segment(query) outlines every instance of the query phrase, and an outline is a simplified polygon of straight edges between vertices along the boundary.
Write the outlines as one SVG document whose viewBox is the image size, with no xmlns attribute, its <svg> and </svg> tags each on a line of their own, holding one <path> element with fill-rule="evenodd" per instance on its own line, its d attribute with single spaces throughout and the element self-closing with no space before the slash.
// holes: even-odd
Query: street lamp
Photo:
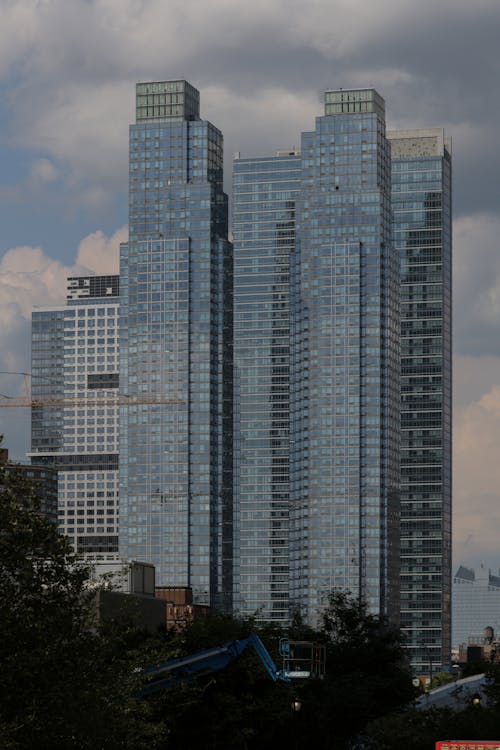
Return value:
<svg viewBox="0 0 500 750">
<path fill-rule="evenodd" d="M 482 701 L 482 697 L 480 693 L 476 692 L 472 697 L 471 701 L 473 706 L 478 707 L 481 705 Z"/>
<path fill-rule="evenodd" d="M 292 728 L 292 740 L 294 749 L 297 750 L 302 747 L 301 740 L 300 723 L 299 716 L 302 706 L 302 702 L 298 696 L 295 696 L 291 702 L 292 718 L 291 716 L 292 722 L 291 726 Z"/>
</svg>

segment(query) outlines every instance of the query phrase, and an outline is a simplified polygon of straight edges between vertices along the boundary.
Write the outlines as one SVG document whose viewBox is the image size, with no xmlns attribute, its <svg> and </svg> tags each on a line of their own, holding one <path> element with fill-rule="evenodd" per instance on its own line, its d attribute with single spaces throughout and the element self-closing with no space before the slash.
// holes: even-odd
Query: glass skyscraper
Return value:
<svg viewBox="0 0 500 750">
<path fill-rule="evenodd" d="M 222 183 L 222 133 L 199 115 L 199 92 L 184 80 L 136 84 L 136 123 L 130 126 L 129 203 L 129 242 L 121 246 L 120 275 L 69 278 L 67 305 L 32 313 L 32 461 L 59 469 L 59 525 L 83 555 L 111 560 L 119 557 L 154 563 L 159 587 L 192 587 L 195 602 L 285 625 L 296 612 L 313 625 L 330 591 L 341 588 L 365 599 L 370 610 L 401 622 L 412 665 L 421 675 L 448 661 L 450 647 L 451 543 L 451 146 L 441 129 L 385 132 L 385 102 L 374 89 L 326 91 L 324 115 L 317 118 L 314 131 L 302 133 L 301 148 L 262 158 L 237 158 L 234 163 L 234 254 L 228 239 L 228 206 Z"/>
<path fill-rule="evenodd" d="M 297 241 L 291 272 L 292 347 L 291 378 L 291 490 L 290 587 L 291 607 L 301 612 L 308 621 L 315 621 L 328 593 L 334 588 L 347 589 L 364 599 L 372 612 L 384 613 L 394 621 L 399 620 L 399 306 L 398 301 L 399 261 L 391 240 L 390 148 L 385 136 L 385 110 L 384 101 L 374 89 L 326 91 L 324 116 L 317 118 L 315 131 L 302 134 L 302 185 L 297 207 Z"/>
<path fill-rule="evenodd" d="M 227 199 L 222 186 L 222 133 L 211 124 L 199 118 L 199 93 L 187 81 L 139 83 L 136 90 L 136 122 L 130 128 L 129 242 L 121 247 L 120 388 L 122 403 L 120 444 L 120 549 L 123 556 L 155 564 L 159 586 L 192 586 L 195 601 L 230 609 L 232 524 L 231 478 L 232 466 L 231 408 L 232 388 L 232 254 L 227 238 Z"/>
<path fill-rule="evenodd" d="M 394 218 L 394 240 L 401 259 L 401 598 L 401 626 L 412 665 L 417 673 L 427 674 L 450 661 L 451 558 L 451 375 L 451 144 L 445 137 L 442 129 L 389 132 L 392 149 L 392 202 Z"/>
<path fill-rule="evenodd" d="M 69 537 L 76 552 L 89 560 L 118 561 L 118 502 L 118 350 L 119 276 L 74 276 L 68 280 L 66 305 L 48 310 L 35 310 L 32 315 L 32 397 L 36 404 L 32 408 L 31 463 L 54 467 L 58 472 L 58 530 Z"/>
<path fill-rule="evenodd" d="M 388 614 L 395 622 L 399 616 L 399 260 L 391 239 L 390 148 L 385 136 L 384 102 L 374 89 L 326 92 L 324 116 L 317 118 L 315 131 L 303 134 L 301 156 L 293 153 L 265 159 L 236 159 L 234 170 L 235 314 L 235 525 L 234 576 L 235 601 L 246 614 L 261 608 L 264 619 L 285 619 L 288 594 L 288 617 L 297 612 L 313 624 L 329 592 L 338 587 L 364 597 L 372 611 Z"/>
<path fill-rule="evenodd" d="M 289 623 L 289 449 L 290 407 L 289 384 L 290 352 L 289 298 L 290 294 L 290 259 L 295 243 L 295 201 L 300 188 L 301 156 L 292 150 L 267 158 L 234 160 L 233 217 L 234 251 L 234 551 L 234 610 L 267 621 Z"/>
</svg>

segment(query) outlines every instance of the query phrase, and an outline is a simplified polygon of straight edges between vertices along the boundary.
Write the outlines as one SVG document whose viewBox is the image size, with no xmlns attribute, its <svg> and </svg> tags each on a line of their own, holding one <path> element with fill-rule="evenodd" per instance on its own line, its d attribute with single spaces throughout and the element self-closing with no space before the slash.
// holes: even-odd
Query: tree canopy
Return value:
<svg viewBox="0 0 500 750">
<path fill-rule="evenodd" d="M 59 535 L 53 524 L 40 515 L 36 488 L 19 473 L 0 470 L 0 706 L 0 750 L 71 748 L 90 750 L 139 749 L 158 750 L 258 750 L 318 746 L 345 749 L 373 720 L 405 705 L 412 697 L 411 679 L 400 648 L 397 631 L 381 618 L 369 614 L 364 604 L 342 592 L 332 593 L 317 631 L 295 623 L 288 633 L 272 626 L 258 627 L 254 621 L 241 621 L 215 614 L 199 620 L 180 633 L 151 635 L 125 626 L 98 626 L 94 616 L 93 600 L 88 588 L 89 570 L 75 556 L 67 539 Z M 274 684 L 255 654 L 249 651 L 224 670 L 141 699 L 138 692 L 144 681 L 140 668 L 249 635 L 257 631 L 279 667 L 277 647 L 280 636 L 322 642 L 326 648 L 326 674 L 323 680 L 308 680 L 300 685 Z M 302 711 L 292 713 L 291 702 L 298 695 Z"/>
<path fill-rule="evenodd" d="M 133 667 L 138 634 L 123 632 L 104 633 L 97 627 L 87 584 L 89 572 L 76 558 L 66 538 L 59 535 L 53 523 L 39 513 L 38 488 L 20 472 L 0 467 L 0 742 L 0 748 L 93 748 L 136 748 L 138 739 L 146 737 L 151 740 L 149 747 L 154 747 L 153 738 L 159 734 L 158 728 L 143 721 L 147 705 L 142 702 L 137 710 L 131 697 L 136 683 Z"/>
<path fill-rule="evenodd" d="M 333 591 L 330 596 L 327 606 L 323 612 L 316 638 L 326 643 L 326 674 L 324 680 L 307 682 L 300 688 L 304 706 L 301 733 L 304 748 L 309 739 L 337 748 L 349 747 L 354 738 L 376 717 L 383 716 L 407 704 L 414 695 L 410 672 L 399 641 L 399 631 L 383 618 L 369 613 L 366 604 L 344 591 Z"/>
</svg>

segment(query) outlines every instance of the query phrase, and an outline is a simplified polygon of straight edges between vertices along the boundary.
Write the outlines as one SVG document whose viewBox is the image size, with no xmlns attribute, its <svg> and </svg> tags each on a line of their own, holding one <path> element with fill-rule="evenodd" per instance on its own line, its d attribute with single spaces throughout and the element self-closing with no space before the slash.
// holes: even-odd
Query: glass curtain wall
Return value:
<svg viewBox="0 0 500 750">
<path fill-rule="evenodd" d="M 293 151 L 266 158 L 234 160 L 234 192 L 233 227 L 234 235 L 234 364 L 235 368 L 234 403 L 234 604 L 235 612 L 255 616 L 259 620 L 287 623 L 289 616 L 288 586 L 289 484 L 289 284 L 290 255 L 295 245 L 295 202 L 300 185 L 301 167 L 300 155 Z"/>
<path fill-rule="evenodd" d="M 411 131 L 396 131 L 389 134 L 392 146 L 392 194 L 394 217 L 394 240 L 401 259 L 401 596 L 401 622 L 405 645 L 416 673 L 429 675 L 450 661 L 451 539 L 451 168 L 451 145 L 441 129 Z"/>
<path fill-rule="evenodd" d="M 390 148 L 385 136 L 384 102 L 374 89 L 325 92 L 325 116 L 317 118 L 315 131 L 302 134 L 302 187 L 297 206 L 297 243 L 291 266 L 292 357 L 291 362 L 291 495 L 290 584 L 291 607 L 313 623 L 332 588 L 348 589 L 366 600 L 371 611 L 385 613 L 397 622 L 399 614 L 399 508 L 398 485 L 399 449 L 399 261 L 391 242 Z"/>
<path fill-rule="evenodd" d="M 159 586 L 192 587 L 195 602 L 230 608 L 231 583 L 231 482 L 232 460 L 231 413 L 232 384 L 231 365 L 231 293 L 232 253 L 227 238 L 227 198 L 222 189 L 223 143 L 221 131 L 199 117 L 199 93 L 184 80 L 137 84 L 137 121 L 130 128 L 129 240 L 121 249 L 122 304 L 121 323 L 121 395 L 128 400 L 121 413 L 121 514 L 120 547 L 125 557 L 154 563 Z"/>
</svg>

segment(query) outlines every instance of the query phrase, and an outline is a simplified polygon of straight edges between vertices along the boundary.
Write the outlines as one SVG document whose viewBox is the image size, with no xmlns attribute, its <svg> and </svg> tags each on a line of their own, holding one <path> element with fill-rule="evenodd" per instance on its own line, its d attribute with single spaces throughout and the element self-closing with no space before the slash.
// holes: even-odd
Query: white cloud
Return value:
<svg viewBox="0 0 500 750">
<path fill-rule="evenodd" d="M 67 266 L 49 257 L 41 248 L 29 247 L 18 247 L 7 250 L 0 262 L 0 328 L 4 333 L 9 331 L 15 318 L 12 314 L 13 307 L 22 318 L 29 319 L 34 306 L 47 306 L 64 304 L 66 296 L 66 280 L 68 276 L 88 273 L 105 274 L 119 273 L 119 244 L 127 240 L 127 226 L 118 229 L 110 238 L 98 230 L 84 237 L 79 244 L 74 265 Z"/>
<path fill-rule="evenodd" d="M 453 362 L 453 377 L 454 407 L 456 415 L 460 415 L 465 408 L 476 401 L 483 395 L 487 393 L 500 382 L 500 349 L 497 355 L 484 356 L 456 355 Z"/>
<path fill-rule="evenodd" d="M 46 256 L 41 248 L 25 247 L 16 247 L 7 251 L 0 262 L 0 318 L 4 331 L 5 327 L 4 313 L 13 305 L 17 307 L 22 317 L 29 319 L 33 305 L 43 305 L 58 304 L 64 300 L 65 281 L 68 270 L 60 263 Z"/>
<path fill-rule="evenodd" d="M 34 308 L 64 305 L 66 296 L 66 277 L 93 272 L 100 275 L 118 273 L 119 244 L 127 239 L 127 227 L 121 227 L 109 238 L 101 231 L 97 231 L 83 238 L 79 244 L 74 265 L 67 266 L 49 257 L 41 248 L 28 246 L 11 248 L 5 254 L 0 262 L 0 393 L 9 396 L 25 396 L 22 373 L 30 371 L 31 314 Z M 14 457 L 21 458 L 28 449 L 30 440 L 30 433 L 28 409 L 14 408 L 0 408 L 0 434 L 5 435 L 5 443 Z"/>
<path fill-rule="evenodd" d="M 476 563 L 479 551 L 484 560 L 498 561 L 498 536 L 500 528 L 500 385 L 496 385 L 476 401 L 470 404 L 456 415 L 455 422 L 454 457 L 454 539 L 455 557 L 457 562 Z"/>
<path fill-rule="evenodd" d="M 99 274 L 115 274 L 119 273 L 119 249 L 120 243 L 128 241 L 128 227 L 126 226 L 116 231 L 110 238 L 106 237 L 103 232 L 99 230 L 85 237 L 79 244 L 76 261 L 78 265 L 83 266 Z"/>
</svg>

